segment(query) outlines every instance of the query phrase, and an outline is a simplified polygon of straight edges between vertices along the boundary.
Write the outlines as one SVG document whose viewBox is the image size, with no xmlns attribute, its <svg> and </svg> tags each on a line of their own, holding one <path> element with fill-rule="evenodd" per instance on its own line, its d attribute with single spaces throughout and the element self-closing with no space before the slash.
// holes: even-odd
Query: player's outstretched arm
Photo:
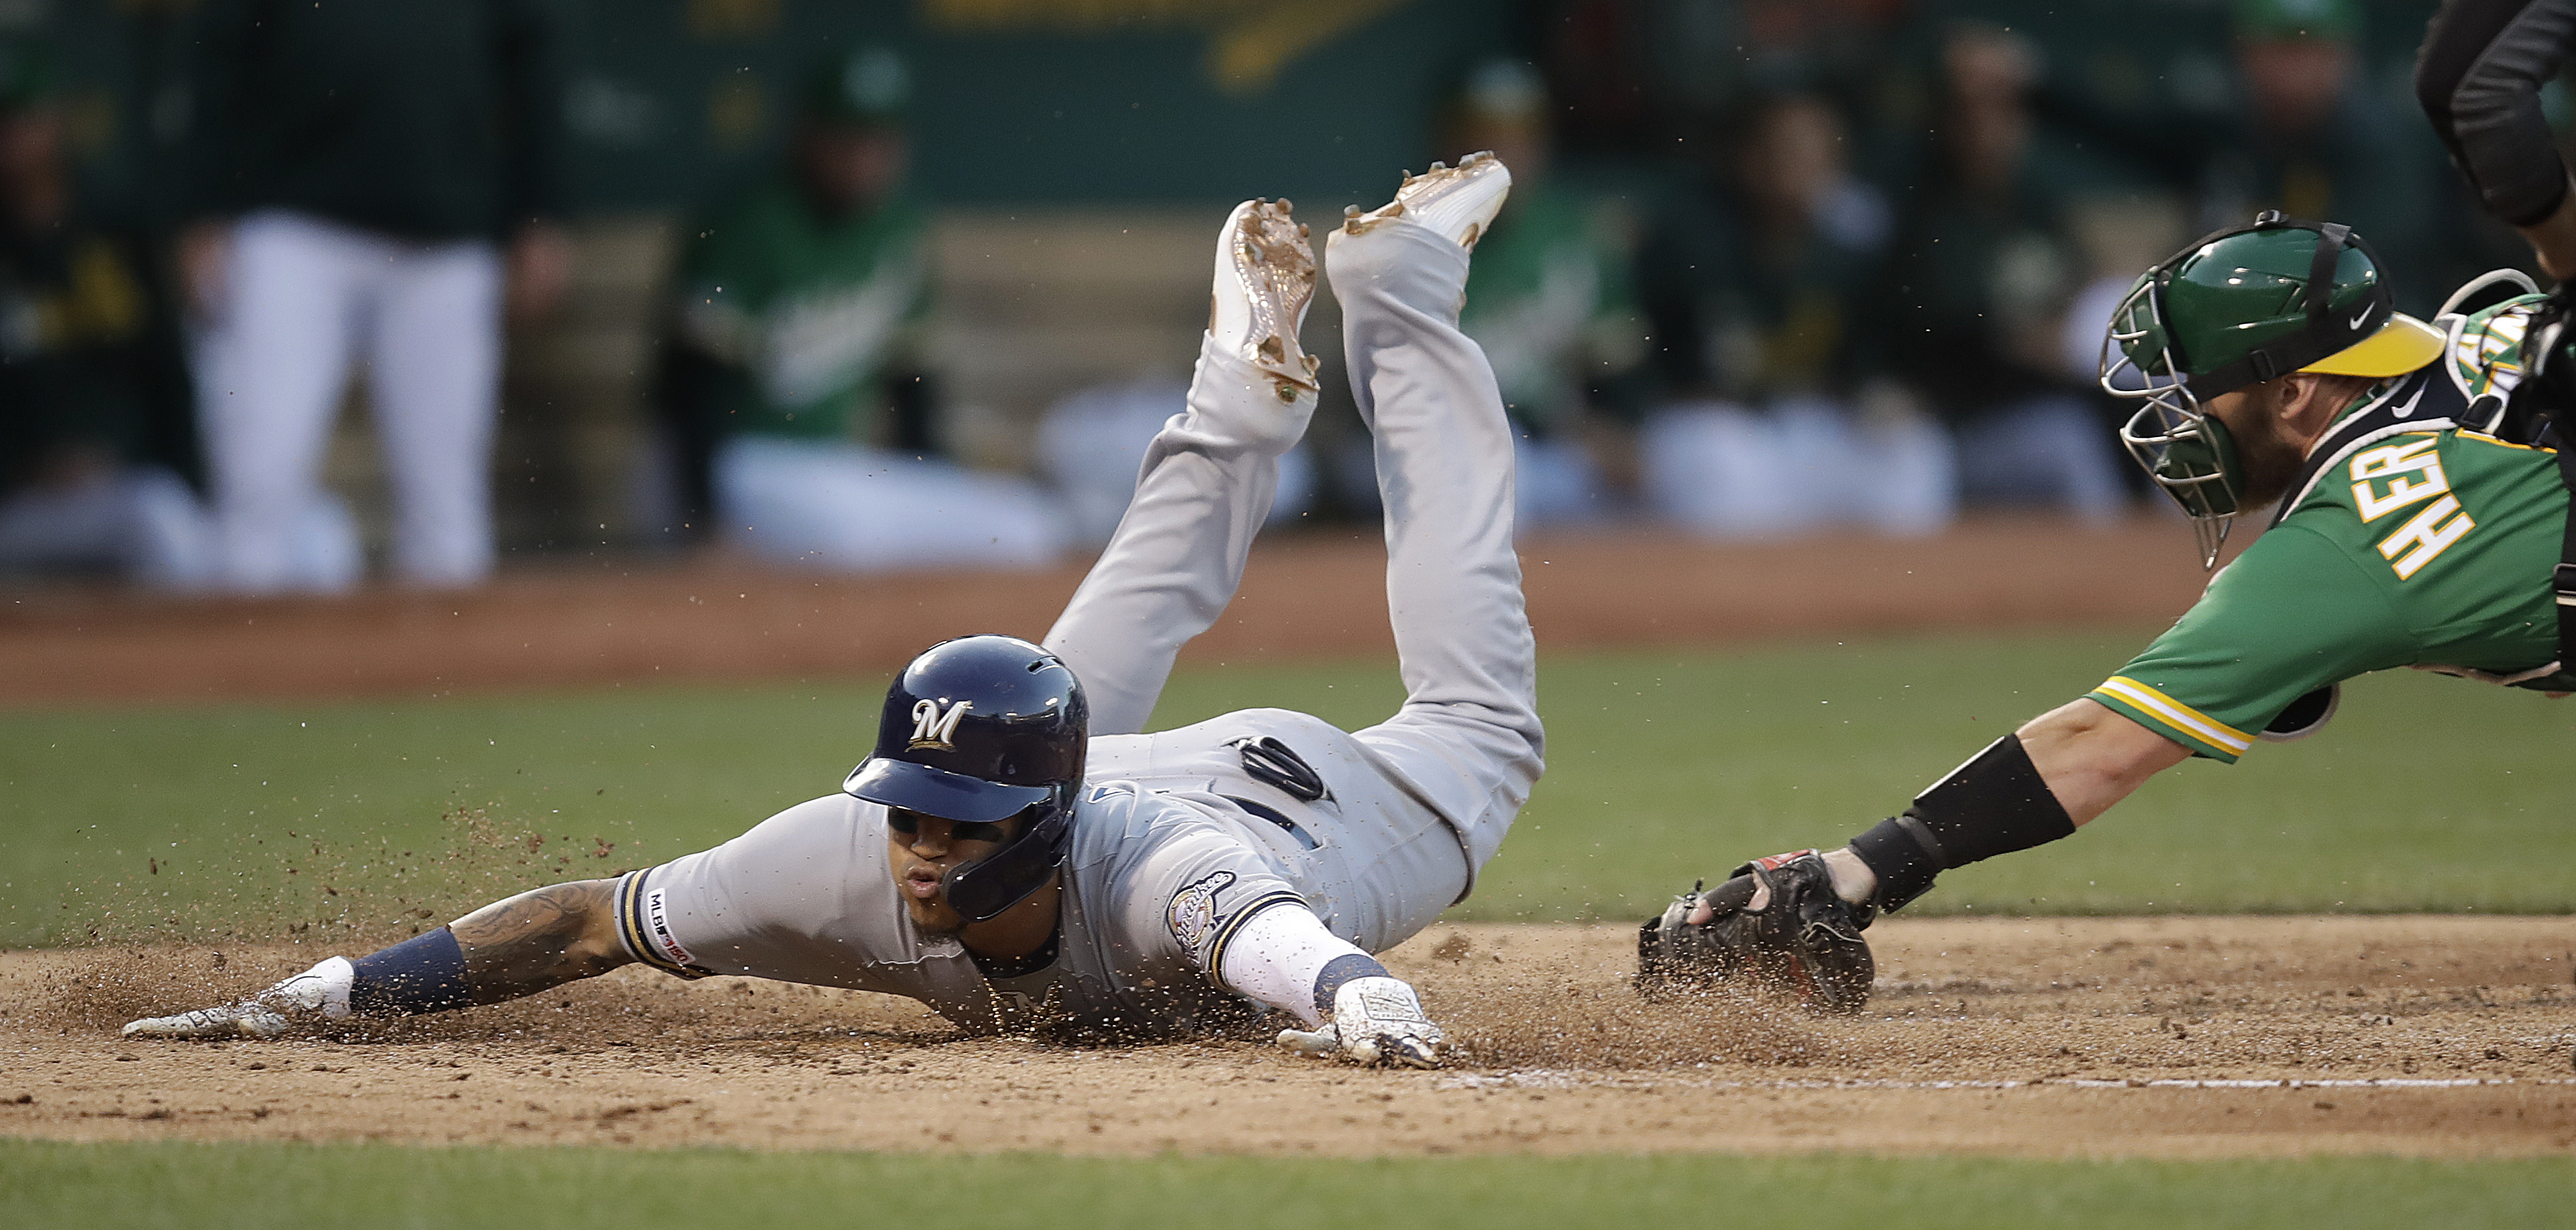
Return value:
<svg viewBox="0 0 2576 1230">
<path fill-rule="evenodd" d="M 616 934 L 613 878 L 555 884 L 492 903 L 449 924 L 459 950 L 472 1004 L 499 1002 L 607 972 L 632 961 Z"/>
<path fill-rule="evenodd" d="M 555 884 L 492 903 L 441 928 L 354 960 L 337 955 L 247 998 L 215 1007 L 129 1022 L 122 1032 L 129 1037 L 175 1038 L 274 1037 L 348 1018 L 413 1015 L 508 1000 L 611 970 L 632 960 L 616 935 L 613 879 Z"/>
<path fill-rule="evenodd" d="M 1282 1030 L 1278 1042 L 1301 1053 L 1339 1057 L 1356 1063 L 1438 1068 L 1444 1033 L 1427 1016 L 1413 987 L 1392 975 L 1375 958 L 1334 934 L 1303 904 L 1285 901 L 1263 908 L 1241 924 L 1216 961 L 1219 980 L 1240 993 L 1291 1014 L 1311 1028 Z"/>
<path fill-rule="evenodd" d="M 1911 806 L 1830 853 L 1812 849 L 1771 856 L 1740 866 L 1716 889 L 1686 893 L 1640 930 L 1638 987 L 1645 991 L 1745 977 L 1772 984 L 1820 1011 L 1855 1011 L 1866 1002 L 1875 966 L 1861 933 L 1881 911 L 1895 911 L 1928 890 L 1939 872 L 2066 837 L 2136 790 L 2148 777 L 2189 757 L 2189 749 L 2091 699 L 2079 699 L 2032 720 L 1966 762 L 1919 795 Z"/>
</svg>

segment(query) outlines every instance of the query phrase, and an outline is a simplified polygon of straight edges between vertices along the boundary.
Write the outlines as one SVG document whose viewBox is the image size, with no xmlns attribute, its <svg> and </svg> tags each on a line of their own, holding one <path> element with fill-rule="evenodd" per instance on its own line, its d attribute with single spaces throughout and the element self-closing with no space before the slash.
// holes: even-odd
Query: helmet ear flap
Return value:
<svg viewBox="0 0 2576 1230">
<path fill-rule="evenodd" d="M 991 856 L 955 867 L 942 880 L 946 902 L 971 924 L 996 918 L 1034 894 L 1061 863 L 1071 835 L 1074 797 L 1079 784 L 1069 783 L 1055 791 L 1055 797 L 1028 810 L 1024 831 Z"/>
</svg>

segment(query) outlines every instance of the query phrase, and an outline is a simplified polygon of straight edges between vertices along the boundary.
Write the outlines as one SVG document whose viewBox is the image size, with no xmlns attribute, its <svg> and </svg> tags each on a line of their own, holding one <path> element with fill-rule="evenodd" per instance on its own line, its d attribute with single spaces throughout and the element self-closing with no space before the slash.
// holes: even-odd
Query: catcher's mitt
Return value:
<svg viewBox="0 0 2576 1230">
<path fill-rule="evenodd" d="M 1750 981 L 1793 996 L 1812 1011 L 1854 1013 L 1865 1005 L 1874 974 L 1874 962 L 1861 933 L 1876 914 L 1871 905 L 1846 903 L 1834 894 L 1822 854 L 1811 849 L 1762 858 L 1737 868 L 1730 880 L 1704 895 L 1697 886 L 1641 927 L 1636 988 L 1647 997 L 1722 983 Z M 1770 897 L 1760 910 L 1748 908 L 1758 883 L 1769 885 Z M 1714 916 L 1696 925 L 1687 920 L 1704 901 Z"/>
</svg>

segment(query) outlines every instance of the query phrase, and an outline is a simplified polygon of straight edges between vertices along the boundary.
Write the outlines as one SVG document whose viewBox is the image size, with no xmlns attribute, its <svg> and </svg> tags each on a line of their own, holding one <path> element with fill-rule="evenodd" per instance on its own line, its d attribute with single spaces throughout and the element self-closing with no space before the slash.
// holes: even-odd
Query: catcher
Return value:
<svg viewBox="0 0 2576 1230">
<path fill-rule="evenodd" d="M 1257 708 L 1150 735 L 1141 731 L 1180 646 L 1209 625 L 1230 601 L 1275 489 L 1278 458 L 1302 435 L 1318 390 L 1296 334 L 1314 287 L 1315 259 L 1285 202 L 1240 205 L 1220 235 L 1212 316 L 1187 406 L 1152 442 L 1126 519 L 1042 646 L 999 635 L 948 641 L 919 656 L 890 687 L 874 751 L 833 794 L 786 810 L 720 847 L 617 878 L 555 885 L 491 904 L 434 931 L 353 961 L 339 956 L 237 1003 L 129 1023 L 128 1037 L 273 1037 L 349 1017 L 426 1013 L 513 998 L 638 961 L 680 976 L 746 975 L 907 995 L 972 1031 L 1066 1028 L 1123 1035 L 1240 1030 L 1277 1009 L 1307 1028 L 1281 1031 L 1282 1044 L 1357 1061 L 1436 1066 L 1443 1037 L 1414 992 L 1370 955 L 1408 939 L 1469 890 L 1542 771 L 1533 643 L 1512 546 L 1512 437 L 1484 354 L 1456 328 L 1472 245 L 1502 205 L 1511 177 L 1489 154 L 1406 180 L 1392 205 L 1350 217 L 1329 246 L 1355 396 L 1373 431 L 1386 516 L 1389 603 L 1408 700 L 1390 720 L 1353 734 L 1301 713 Z"/>
<path fill-rule="evenodd" d="M 1638 986 L 1646 992 L 1736 978 L 1781 988 L 1820 1011 L 1856 1011 L 1866 1002 L 1874 970 L 1863 930 L 1928 891 L 1940 872 L 2071 836 L 2158 772 L 2194 755 L 2232 764 L 2258 740 L 2292 740 L 2320 729 L 2335 711 L 2341 680 L 2405 665 L 2555 695 L 2576 689 L 2567 648 L 2576 642 L 2575 452 L 2563 452 L 2566 361 L 2547 377 L 2525 370 L 2559 349 L 2556 307 L 2515 270 L 2496 271 L 2459 288 L 2431 325 L 2394 312 L 2379 260 L 2349 228 L 2263 214 L 2252 225 L 2208 235 L 2147 272 L 2118 307 L 2104 341 L 2099 379 L 2110 393 L 2143 403 L 2120 434 L 2131 454 L 2192 519 L 2206 567 L 2241 513 L 2277 504 L 2269 529 L 2213 578 L 2200 600 L 2168 631 L 2089 694 L 2030 720 L 1929 787 L 1907 808 L 1828 853 L 1810 849 L 1753 860 L 1712 890 L 1688 892 L 1641 929 Z"/>
</svg>

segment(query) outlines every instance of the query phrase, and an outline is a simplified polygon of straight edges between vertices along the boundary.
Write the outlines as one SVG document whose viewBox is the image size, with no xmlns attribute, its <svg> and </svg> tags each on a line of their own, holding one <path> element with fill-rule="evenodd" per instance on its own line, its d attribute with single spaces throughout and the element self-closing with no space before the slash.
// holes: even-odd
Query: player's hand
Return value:
<svg viewBox="0 0 2576 1230">
<path fill-rule="evenodd" d="M 1315 1031 L 1283 1030 L 1278 1037 L 1279 1044 L 1301 1053 L 1342 1058 L 1365 1065 L 1385 1064 L 1426 1069 L 1440 1067 L 1439 1047 L 1445 1038 L 1439 1027 L 1428 1019 L 1413 988 L 1393 977 L 1368 977 L 1351 980 L 1336 991 L 1333 1020 Z"/>
<path fill-rule="evenodd" d="M 348 958 L 335 956 L 245 999 L 228 1004 L 162 1017 L 145 1018 L 126 1023 L 121 1032 L 125 1038 L 192 1040 L 232 1038 L 269 1038 L 315 1030 L 349 1017 L 353 967 Z"/>
</svg>

